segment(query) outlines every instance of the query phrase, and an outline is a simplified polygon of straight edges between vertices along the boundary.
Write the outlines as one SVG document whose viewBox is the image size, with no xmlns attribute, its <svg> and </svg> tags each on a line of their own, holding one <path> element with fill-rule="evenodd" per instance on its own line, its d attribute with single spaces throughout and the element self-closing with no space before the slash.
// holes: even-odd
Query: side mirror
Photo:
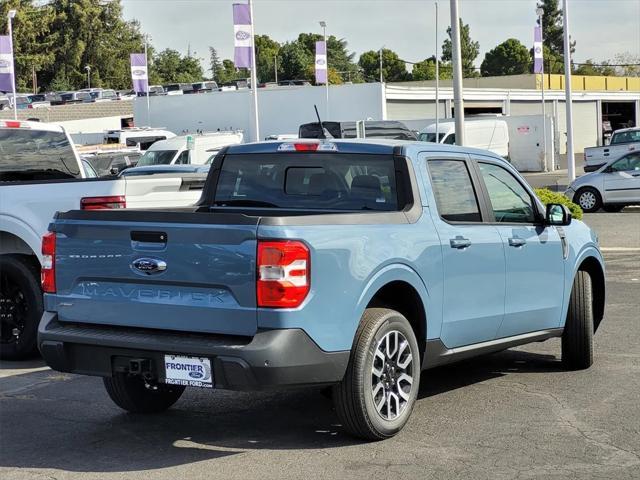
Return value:
<svg viewBox="0 0 640 480">
<path fill-rule="evenodd" d="M 555 204 L 551 203 L 547 204 L 545 218 L 547 225 L 565 226 L 570 224 L 572 220 L 572 215 L 568 208 L 564 205 L 560 204 Z"/>
</svg>

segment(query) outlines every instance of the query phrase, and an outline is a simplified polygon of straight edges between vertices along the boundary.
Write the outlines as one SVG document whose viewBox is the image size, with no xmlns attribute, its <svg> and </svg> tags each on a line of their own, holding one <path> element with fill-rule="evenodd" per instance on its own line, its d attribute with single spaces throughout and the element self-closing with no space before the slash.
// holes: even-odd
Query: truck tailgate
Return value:
<svg viewBox="0 0 640 480">
<path fill-rule="evenodd" d="M 57 234 L 56 249 L 56 294 L 47 296 L 48 309 L 57 311 L 59 321 L 251 336 L 257 332 L 255 278 L 257 218 L 240 215 L 176 212 L 122 211 L 118 212 L 71 212 L 60 214 L 53 227 Z"/>
</svg>

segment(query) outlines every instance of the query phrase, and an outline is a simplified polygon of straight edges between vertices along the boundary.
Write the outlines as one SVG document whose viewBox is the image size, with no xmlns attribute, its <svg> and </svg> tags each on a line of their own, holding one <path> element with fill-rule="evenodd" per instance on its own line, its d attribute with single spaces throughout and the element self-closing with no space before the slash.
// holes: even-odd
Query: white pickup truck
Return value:
<svg viewBox="0 0 640 480">
<path fill-rule="evenodd" d="M 41 237 L 46 232 L 55 212 L 82 209 L 89 210 L 119 208 L 179 207 L 194 204 L 200 197 L 207 173 L 175 173 L 107 178 L 90 178 L 66 132 L 59 126 L 34 122 L 0 120 L 0 359 L 15 359 L 27 357 L 36 352 L 36 332 L 43 308 L 39 274 L 42 259 L 41 248 Z"/>
<path fill-rule="evenodd" d="M 630 152 L 636 151 L 640 151 L 640 127 L 620 129 L 613 132 L 609 145 L 598 147 L 593 147 L 585 148 L 584 153 L 584 172 L 592 172 L 597 170 L 611 160 L 617 159 Z"/>
</svg>

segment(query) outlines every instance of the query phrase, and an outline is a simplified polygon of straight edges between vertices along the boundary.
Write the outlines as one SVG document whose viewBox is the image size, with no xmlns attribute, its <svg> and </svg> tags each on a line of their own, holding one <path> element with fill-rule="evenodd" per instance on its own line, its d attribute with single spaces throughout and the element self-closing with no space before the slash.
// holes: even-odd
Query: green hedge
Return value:
<svg viewBox="0 0 640 480">
<path fill-rule="evenodd" d="M 579 205 L 576 204 L 569 200 L 567 197 L 560 193 L 554 192 L 546 188 L 535 189 L 535 192 L 538 197 L 545 205 L 549 203 L 563 204 L 568 207 L 572 214 L 573 218 L 580 220 L 583 218 L 583 212 Z"/>
</svg>

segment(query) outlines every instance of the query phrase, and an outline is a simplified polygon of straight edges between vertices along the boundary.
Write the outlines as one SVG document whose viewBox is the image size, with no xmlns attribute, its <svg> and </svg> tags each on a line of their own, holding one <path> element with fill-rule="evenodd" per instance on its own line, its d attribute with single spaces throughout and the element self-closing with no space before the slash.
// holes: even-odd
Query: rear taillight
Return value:
<svg viewBox="0 0 640 480">
<path fill-rule="evenodd" d="M 81 199 L 81 210 L 93 210 L 116 209 L 126 208 L 126 200 L 124 196 L 105 196 L 103 197 L 85 197 Z"/>
<path fill-rule="evenodd" d="M 42 257 L 41 280 L 42 290 L 46 293 L 56 293 L 55 272 L 56 237 L 55 232 L 47 232 L 42 238 Z"/>
<path fill-rule="evenodd" d="M 258 307 L 278 308 L 295 308 L 302 304 L 310 289 L 310 252 L 306 245 L 298 241 L 259 241 L 257 256 L 257 301 Z"/>
</svg>

